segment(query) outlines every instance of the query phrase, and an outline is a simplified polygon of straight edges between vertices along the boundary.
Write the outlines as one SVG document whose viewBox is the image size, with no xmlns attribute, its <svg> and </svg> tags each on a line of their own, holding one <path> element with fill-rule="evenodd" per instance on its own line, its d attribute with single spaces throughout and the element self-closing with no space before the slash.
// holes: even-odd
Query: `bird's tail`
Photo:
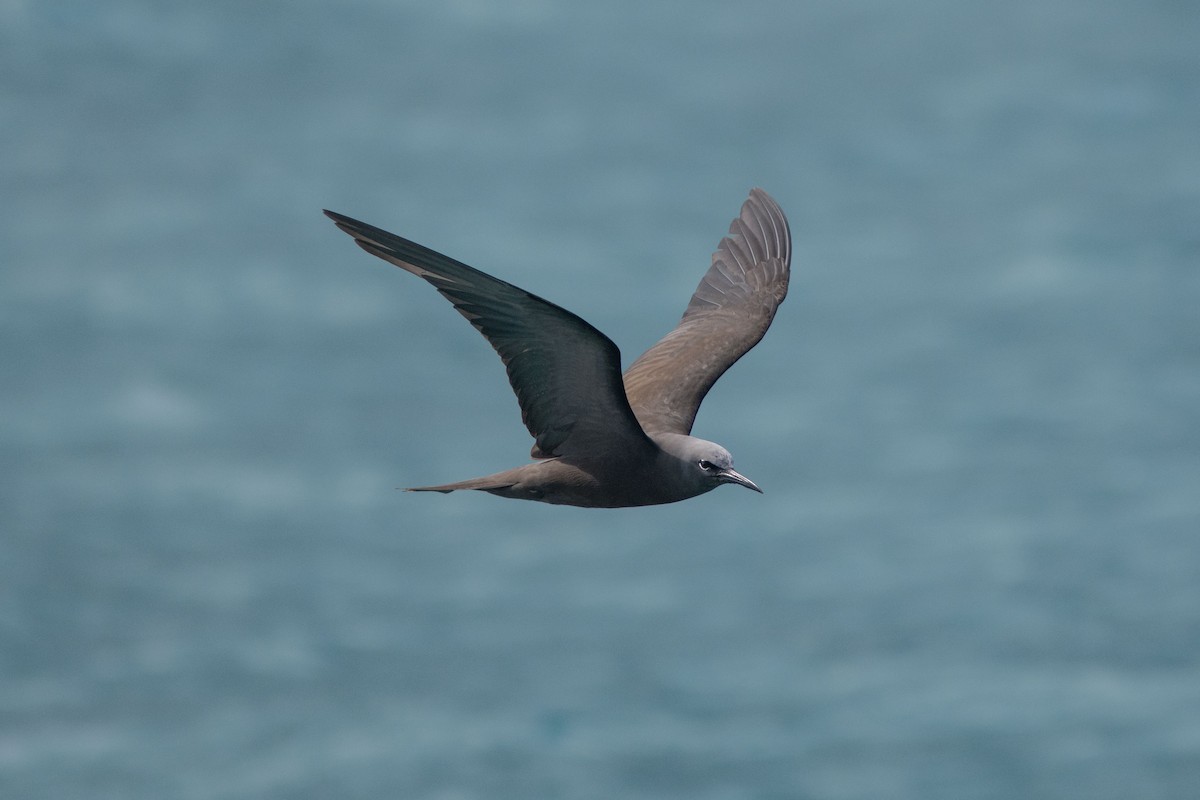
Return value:
<svg viewBox="0 0 1200 800">
<path fill-rule="evenodd" d="M 516 483 L 500 474 L 466 480 L 442 485 L 406 488 L 405 491 L 412 492 L 432 492 L 447 493 L 459 490 L 479 490 L 492 492 L 503 491 L 512 487 Z"/>
</svg>

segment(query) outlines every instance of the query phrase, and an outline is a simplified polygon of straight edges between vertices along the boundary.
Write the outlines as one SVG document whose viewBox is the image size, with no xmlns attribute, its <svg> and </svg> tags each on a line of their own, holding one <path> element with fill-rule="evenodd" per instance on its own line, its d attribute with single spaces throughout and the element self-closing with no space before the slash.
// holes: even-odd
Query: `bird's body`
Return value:
<svg viewBox="0 0 1200 800">
<path fill-rule="evenodd" d="M 645 458 L 624 459 L 617 469 L 608 458 L 589 459 L 585 456 L 562 456 L 545 459 L 487 476 L 439 486 L 419 487 L 409 491 L 448 492 L 463 489 L 480 490 L 508 498 L 534 500 L 554 504 L 593 507 L 628 507 L 670 503 L 690 498 L 716 487 L 721 482 L 736 482 L 758 489 L 745 478 L 718 480 L 699 490 L 692 476 L 700 459 L 693 460 L 671 451 L 686 448 L 689 439 L 701 440 L 678 434 L 650 434 L 655 447 Z M 714 448 L 719 446 L 704 442 Z"/>
<path fill-rule="evenodd" d="M 587 507 L 626 507 L 675 502 L 702 494 L 725 482 L 762 490 L 734 470 L 731 455 L 721 446 L 689 435 L 700 401 L 723 372 L 762 338 L 788 288 L 791 237 L 782 210 L 764 191 L 754 189 L 713 256 L 713 261 L 677 327 L 639 358 L 622 376 L 619 350 L 606 336 L 576 315 L 523 290 L 410 241 L 333 212 L 324 212 L 365 250 L 428 281 L 485 336 L 503 359 L 526 426 L 535 439 L 531 463 L 481 478 L 411 490 L 446 492 L 472 488 L 505 497 Z"/>
</svg>

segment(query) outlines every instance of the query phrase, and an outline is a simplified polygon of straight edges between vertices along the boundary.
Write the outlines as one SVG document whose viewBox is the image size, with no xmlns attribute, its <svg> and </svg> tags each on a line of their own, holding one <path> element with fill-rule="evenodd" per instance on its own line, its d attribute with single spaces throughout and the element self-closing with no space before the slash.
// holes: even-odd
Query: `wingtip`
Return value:
<svg viewBox="0 0 1200 800">
<path fill-rule="evenodd" d="M 325 209 L 323 212 L 341 230 L 356 239 L 357 243 L 361 246 L 363 243 L 360 238 L 360 235 L 366 226 L 359 221 L 339 213 Z"/>
<path fill-rule="evenodd" d="M 772 206 L 779 210 L 779 203 L 765 190 L 760 187 L 753 187 L 748 194 L 749 198 L 757 200 L 769 206 Z"/>
</svg>

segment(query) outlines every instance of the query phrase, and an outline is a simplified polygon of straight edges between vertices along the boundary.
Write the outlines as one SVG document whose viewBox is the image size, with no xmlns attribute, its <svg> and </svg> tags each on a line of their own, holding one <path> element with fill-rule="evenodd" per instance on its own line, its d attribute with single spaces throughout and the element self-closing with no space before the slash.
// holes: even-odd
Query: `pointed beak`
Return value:
<svg viewBox="0 0 1200 800">
<path fill-rule="evenodd" d="M 754 482 L 732 469 L 726 469 L 719 474 L 723 483 L 733 483 L 743 486 L 759 493 L 764 493 Z"/>
</svg>

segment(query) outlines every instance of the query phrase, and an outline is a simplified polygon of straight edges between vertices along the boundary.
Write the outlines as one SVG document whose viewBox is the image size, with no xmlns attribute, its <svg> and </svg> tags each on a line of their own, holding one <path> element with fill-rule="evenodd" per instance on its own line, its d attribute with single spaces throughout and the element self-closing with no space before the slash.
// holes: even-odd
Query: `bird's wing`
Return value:
<svg viewBox="0 0 1200 800">
<path fill-rule="evenodd" d="M 579 454 L 594 458 L 606 452 L 634 455 L 642 448 L 654 448 L 633 414 L 622 385 L 619 350 L 611 340 L 580 317 L 523 290 L 416 243 L 342 215 L 324 211 L 341 229 L 353 237 L 362 249 L 420 277 L 435 287 L 489 342 L 501 357 L 521 408 L 523 421 L 536 442 L 532 455 L 539 458 Z"/>
<path fill-rule="evenodd" d="M 754 188 L 712 258 L 712 264 L 698 286 L 679 324 L 633 363 L 624 375 L 625 393 L 645 431 L 689 434 L 699 407 L 708 390 L 728 368 L 762 339 L 788 290 L 790 258 L 790 234 L 787 220 L 777 203 L 763 190 Z"/>
</svg>

